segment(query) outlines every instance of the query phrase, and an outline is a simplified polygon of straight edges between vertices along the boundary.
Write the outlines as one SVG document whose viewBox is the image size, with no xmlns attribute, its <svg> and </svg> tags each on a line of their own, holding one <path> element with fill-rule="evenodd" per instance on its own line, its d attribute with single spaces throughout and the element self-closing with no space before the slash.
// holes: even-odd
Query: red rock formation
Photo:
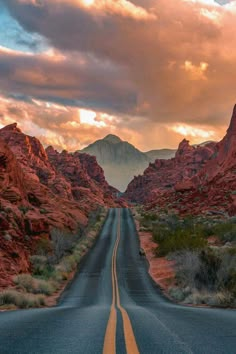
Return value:
<svg viewBox="0 0 236 354">
<path fill-rule="evenodd" d="M 110 205 L 114 204 L 114 199 L 113 194 L 115 195 L 116 190 L 109 186 L 105 178 L 103 170 L 98 164 L 95 157 L 77 152 L 73 153 L 69 153 L 66 151 L 59 153 L 51 147 L 46 148 L 49 160 L 57 172 L 64 177 L 66 181 L 70 184 L 72 196 L 76 200 L 83 201 L 85 206 L 86 207 L 94 205 L 95 200 L 99 205 L 106 204 Z"/>
<path fill-rule="evenodd" d="M 185 140 L 181 143 L 174 159 L 166 161 L 158 160 L 145 171 L 143 176 L 136 177 L 129 185 L 126 194 L 129 199 L 145 203 L 148 209 L 159 208 L 163 208 L 174 211 L 181 214 L 199 214 L 203 213 L 211 215 L 217 214 L 222 215 L 236 215 L 236 109 L 235 105 L 229 128 L 226 135 L 218 144 L 210 143 L 204 146 L 194 148 L 189 146 Z"/>
<path fill-rule="evenodd" d="M 70 154 L 65 151 L 59 153 L 51 147 L 45 150 L 38 139 L 23 134 L 16 124 L 12 124 L 0 130 L 0 236 L 1 240 L 0 249 L 0 287 L 7 285 L 11 280 L 11 275 L 29 270 L 28 258 L 35 246 L 36 241 L 41 237 L 49 237 L 50 229 L 54 227 L 75 232 L 87 223 L 88 214 L 99 205 L 110 206 L 116 206 L 113 190 L 106 181 L 102 170 L 94 158 L 88 155 L 76 153 Z"/>
<path fill-rule="evenodd" d="M 198 146 L 196 147 L 190 146 L 188 141 L 184 139 L 179 145 L 179 147 L 174 158 L 167 160 L 157 160 L 147 168 L 142 176 L 135 177 L 133 181 L 129 185 L 125 194 L 127 198 L 133 201 L 146 203 L 149 202 L 154 201 L 162 194 L 166 192 L 172 193 L 177 189 L 187 189 L 191 188 L 191 184 L 190 179 L 197 174 L 197 173 L 213 155 L 215 151 L 215 145 L 211 144 L 204 146 Z"/>
</svg>

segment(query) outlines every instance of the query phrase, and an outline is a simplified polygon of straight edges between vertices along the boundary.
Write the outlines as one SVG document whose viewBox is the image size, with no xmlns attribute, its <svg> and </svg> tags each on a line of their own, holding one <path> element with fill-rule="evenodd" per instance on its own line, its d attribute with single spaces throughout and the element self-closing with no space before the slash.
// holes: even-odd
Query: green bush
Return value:
<svg viewBox="0 0 236 354">
<path fill-rule="evenodd" d="M 30 209 L 30 207 L 22 205 L 23 206 L 19 206 L 18 209 L 24 214 L 26 214 Z"/>
<path fill-rule="evenodd" d="M 46 256 L 34 255 L 30 257 L 30 261 L 32 268 L 32 270 L 34 275 L 39 275 L 43 274 L 48 264 L 48 260 Z"/>
<path fill-rule="evenodd" d="M 195 235 L 191 229 L 179 228 L 175 230 L 165 229 L 156 229 L 153 233 L 153 237 L 154 241 L 158 243 L 158 246 L 155 253 L 159 256 L 165 256 L 169 253 L 184 250 L 194 250 L 203 249 L 207 244 L 206 240 L 199 236 Z"/>
<path fill-rule="evenodd" d="M 213 230 L 215 235 L 218 236 L 221 240 L 225 242 L 229 242 L 236 241 L 236 224 L 229 222 L 223 222 L 225 223 L 220 223 L 214 226 Z"/>
</svg>

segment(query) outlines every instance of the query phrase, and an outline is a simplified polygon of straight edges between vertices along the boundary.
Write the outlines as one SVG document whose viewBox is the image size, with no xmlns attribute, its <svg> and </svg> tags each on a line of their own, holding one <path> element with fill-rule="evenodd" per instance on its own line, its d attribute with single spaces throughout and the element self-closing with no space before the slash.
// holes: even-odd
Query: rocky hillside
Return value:
<svg viewBox="0 0 236 354">
<path fill-rule="evenodd" d="M 149 208 L 163 208 L 183 214 L 198 214 L 205 213 L 210 215 L 214 214 L 225 215 L 236 215 L 236 110 L 235 106 L 229 127 L 226 136 L 218 143 L 210 142 L 209 144 L 193 147 L 185 140 L 181 143 L 175 157 L 169 161 L 157 160 L 146 169 L 143 175 L 135 178 L 129 185 L 126 192 L 126 197 L 130 200 L 144 203 Z"/>
<path fill-rule="evenodd" d="M 128 142 L 122 140 L 118 137 L 114 135 L 109 135 L 102 139 L 97 141 L 85 148 L 82 152 L 83 152 L 96 156 L 98 162 L 102 167 L 104 169 L 105 175 L 109 183 L 121 191 L 125 190 L 128 184 L 133 178 L 134 176 L 143 172 L 150 162 L 154 162 L 157 157 L 165 158 L 169 158 L 173 156 L 174 150 L 165 149 L 159 150 L 155 150 L 145 153 L 140 151 Z"/>
<path fill-rule="evenodd" d="M 215 145 L 211 144 L 197 147 L 190 146 L 188 141 L 184 139 L 180 144 L 174 158 L 168 160 L 158 159 L 153 163 L 145 170 L 143 175 L 140 175 L 134 178 L 132 182 L 128 186 L 125 195 L 128 199 L 134 202 L 146 203 L 151 201 L 158 197 L 159 194 L 168 191 L 173 191 L 176 184 L 187 178 L 193 177 L 205 164 L 213 155 L 215 151 Z"/>
<path fill-rule="evenodd" d="M 38 139 L 25 135 L 15 123 L 0 130 L 0 236 L 1 240 L 0 253 L 0 271 L 1 287 L 9 283 L 10 275 L 19 272 L 25 272 L 29 269 L 28 257 L 40 238 L 48 238 L 50 234 L 50 229 L 55 228 L 65 229 L 71 232 L 76 232 L 87 223 L 89 213 L 99 205 L 112 206 L 117 205 L 115 200 L 116 190 L 108 185 L 105 179 L 103 171 L 94 157 L 78 153 L 70 154 L 64 150 L 61 154 L 50 147 L 45 151 Z"/>
</svg>

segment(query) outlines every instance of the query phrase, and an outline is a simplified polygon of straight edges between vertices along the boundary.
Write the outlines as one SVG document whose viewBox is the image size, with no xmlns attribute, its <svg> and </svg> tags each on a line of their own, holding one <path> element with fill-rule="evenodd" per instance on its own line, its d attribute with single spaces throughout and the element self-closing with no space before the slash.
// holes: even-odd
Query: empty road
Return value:
<svg viewBox="0 0 236 354">
<path fill-rule="evenodd" d="M 101 353 L 105 354 L 170 353 L 184 353 L 215 354 L 220 353 L 231 354 L 236 353 L 236 311 L 230 310 L 186 307 L 173 304 L 164 298 L 157 287 L 148 275 L 146 261 L 138 256 L 139 243 L 131 212 L 127 209 L 111 209 L 96 244 L 87 256 L 80 266 L 80 270 L 71 284 L 64 293 L 58 305 L 52 308 L 4 312 L 0 314 L 0 354 L 18 353 L 23 354 L 27 353 L 34 354 L 43 353 L 47 354 L 73 353 L 92 354 Z"/>
</svg>

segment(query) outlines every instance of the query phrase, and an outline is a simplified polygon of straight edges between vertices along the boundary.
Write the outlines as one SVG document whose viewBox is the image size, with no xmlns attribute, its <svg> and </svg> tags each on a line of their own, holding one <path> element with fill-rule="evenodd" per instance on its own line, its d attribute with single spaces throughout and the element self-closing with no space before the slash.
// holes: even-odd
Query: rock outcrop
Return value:
<svg viewBox="0 0 236 354">
<path fill-rule="evenodd" d="M 235 105 L 230 124 L 225 137 L 218 143 L 211 142 L 203 146 L 191 147 L 186 140 L 181 143 L 174 159 L 165 161 L 161 160 L 156 160 L 154 164 L 150 164 L 142 176 L 138 176 L 130 183 L 126 192 L 126 197 L 130 200 L 144 203 L 148 209 L 161 208 L 181 214 L 187 214 L 226 215 L 236 215 L 236 110 Z"/>
<path fill-rule="evenodd" d="M 190 179 L 197 174 L 197 173 L 215 153 L 215 144 L 210 143 L 209 145 L 194 147 L 190 145 L 188 141 L 184 139 L 179 145 L 178 149 L 176 152 L 175 157 L 169 160 L 161 160 L 157 159 L 155 162 L 150 164 L 148 168 L 144 172 L 144 174 L 136 177 L 134 179 L 128 186 L 125 195 L 130 201 L 145 203 L 154 201 L 160 195 L 165 192 L 173 192 L 177 189 L 187 189 L 191 188 L 192 183 Z"/>
<path fill-rule="evenodd" d="M 105 179 L 103 171 L 94 157 L 78 153 L 71 154 L 65 151 L 60 153 L 50 147 L 45 150 L 39 140 L 24 134 L 15 123 L 0 129 L 0 256 L 0 287 L 8 285 L 11 280 L 11 275 L 29 270 L 29 256 L 35 248 L 38 241 L 41 237 L 50 238 L 50 228 L 56 228 L 65 229 L 71 232 L 76 232 L 87 224 L 89 213 L 100 205 L 107 206 L 118 206 L 116 199 L 116 190 L 109 186 Z"/>
</svg>

